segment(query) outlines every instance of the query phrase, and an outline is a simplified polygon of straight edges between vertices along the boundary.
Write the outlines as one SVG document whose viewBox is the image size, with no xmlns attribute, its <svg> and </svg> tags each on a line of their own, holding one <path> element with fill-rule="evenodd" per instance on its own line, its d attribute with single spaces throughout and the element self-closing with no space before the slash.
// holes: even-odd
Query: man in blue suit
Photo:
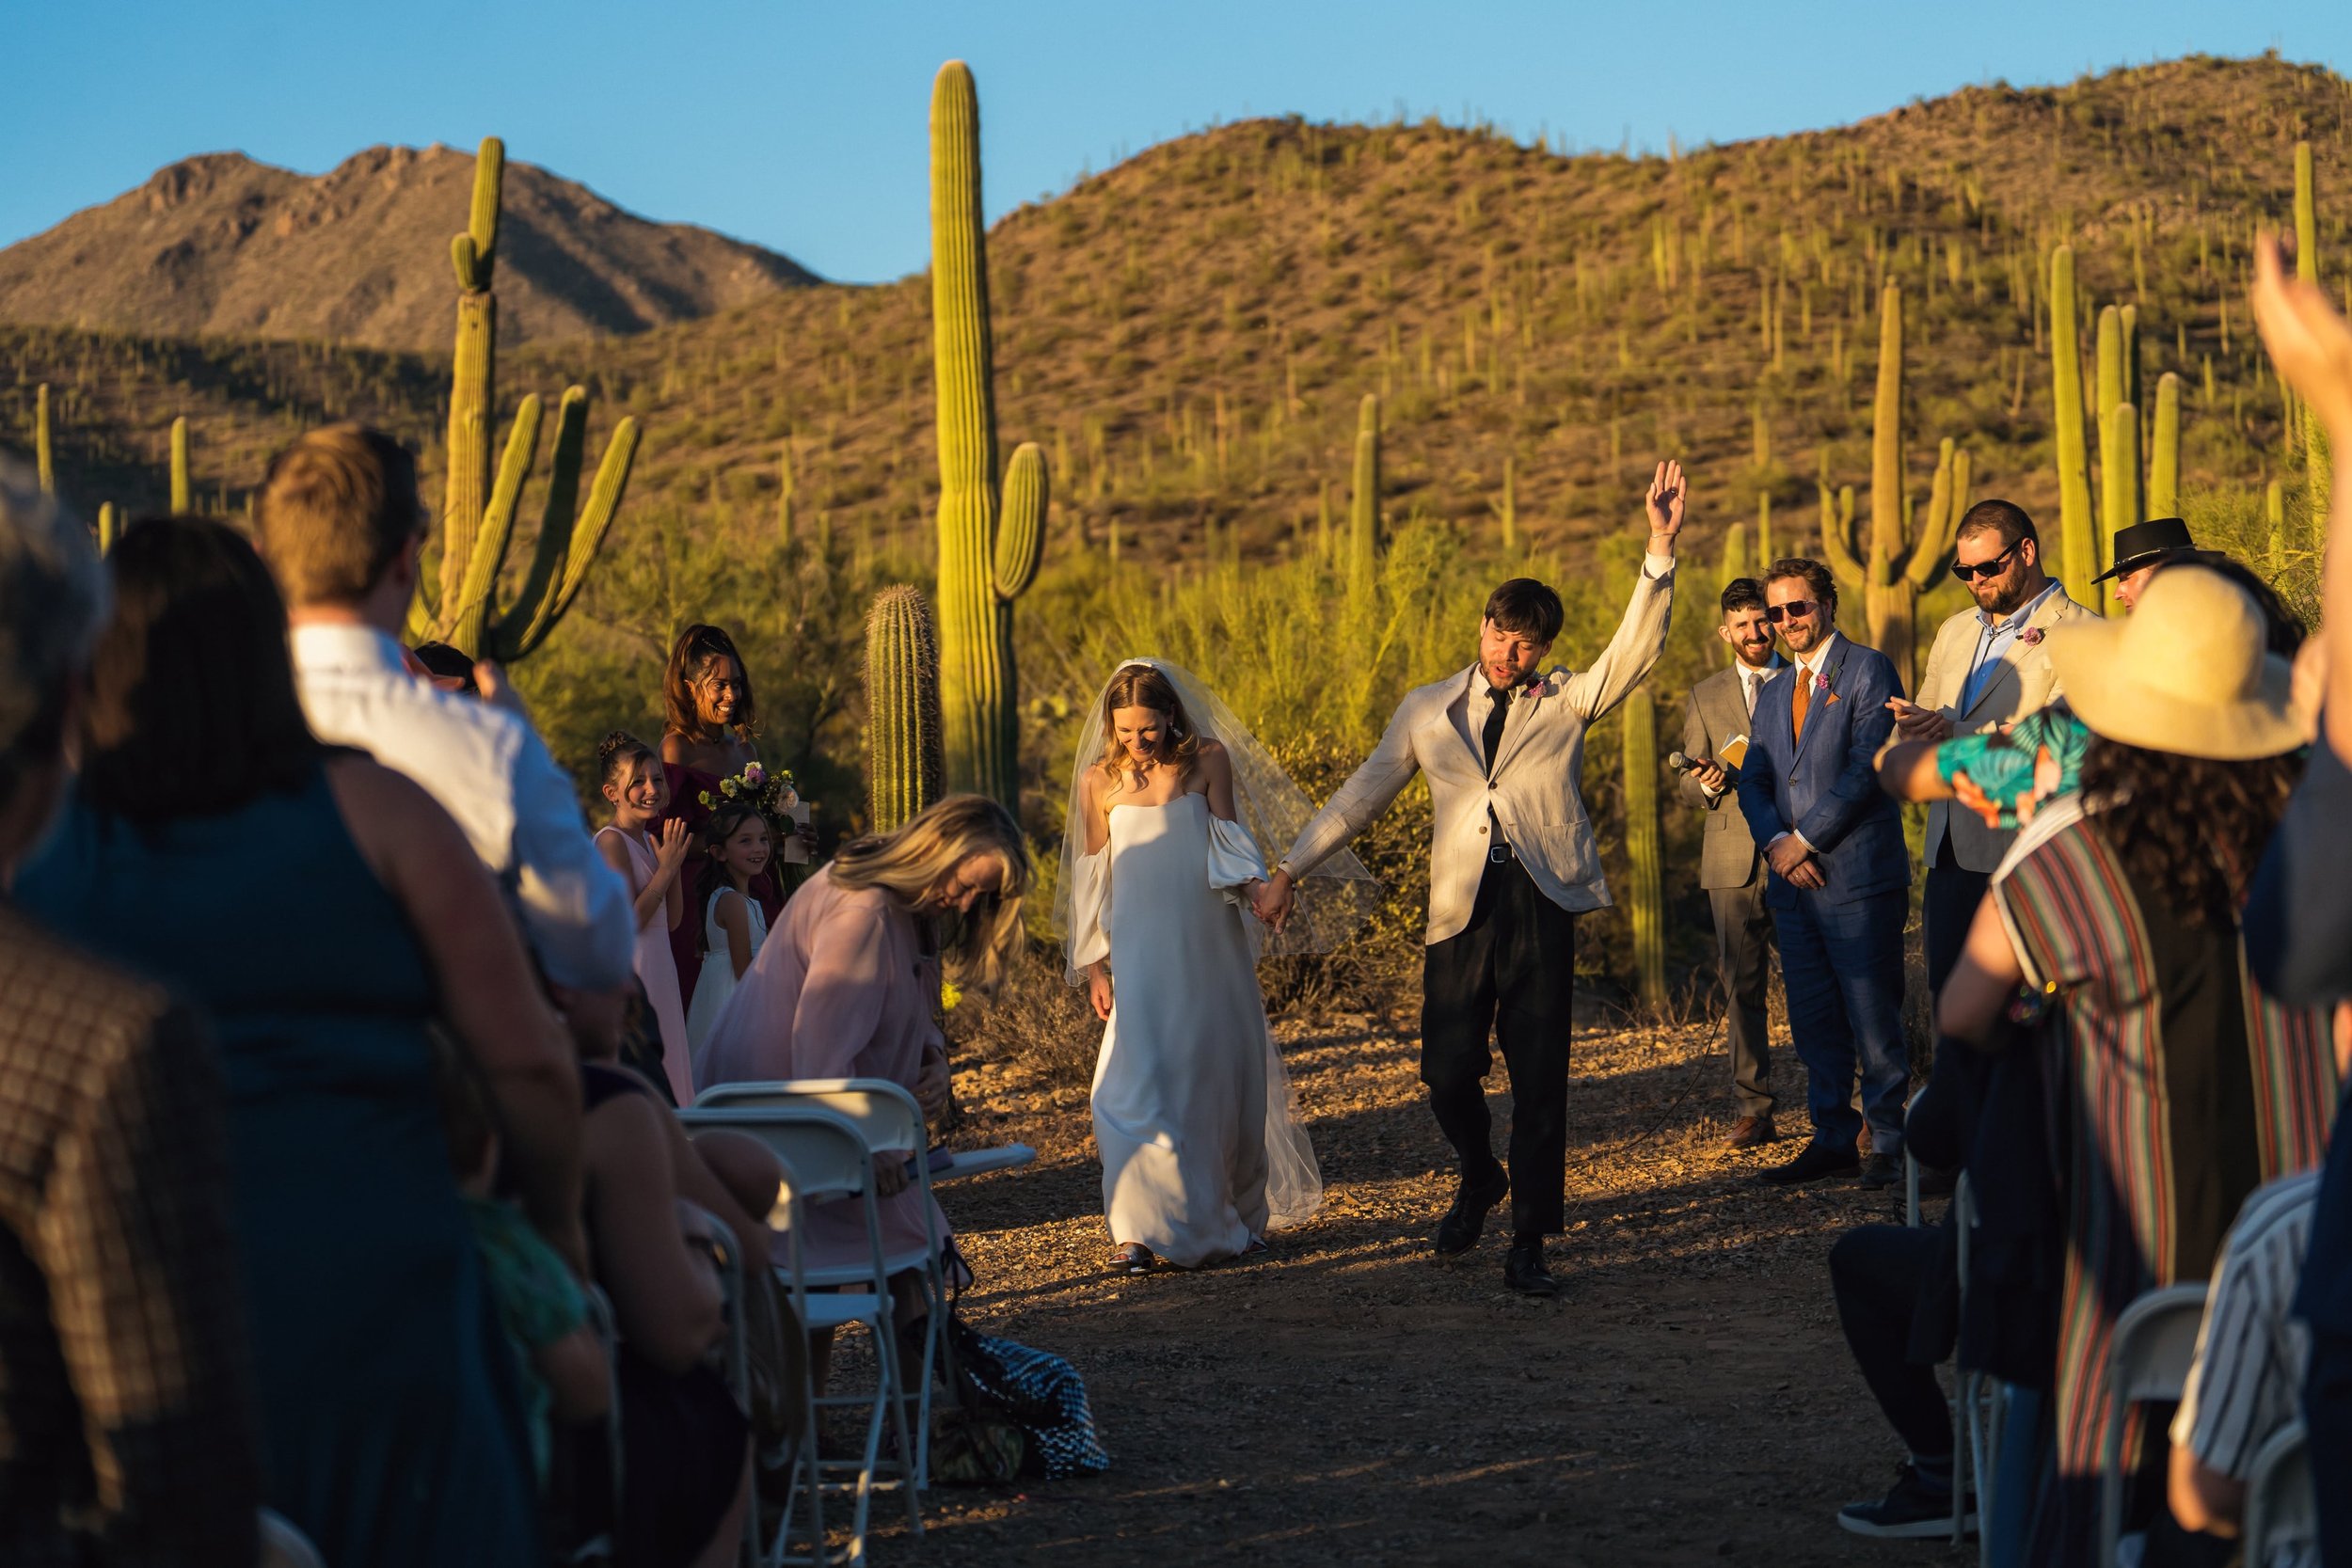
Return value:
<svg viewBox="0 0 2352 1568">
<path fill-rule="evenodd" d="M 1894 723 L 1886 701 L 1906 695 L 1890 660 L 1837 633 L 1837 592 L 1828 569 L 1812 560 L 1784 559 L 1766 572 L 1767 614 L 1780 633 L 1794 669 L 1760 694 L 1740 778 L 1740 805 L 1770 870 L 1766 899 L 1778 932 L 1793 1043 L 1807 1070 L 1812 1138 L 1794 1159 L 1762 1175 L 1768 1183 L 1791 1184 L 1859 1170 L 1865 1185 L 1885 1186 L 1899 1176 L 1909 1071 L 1901 1022 L 1910 863 L 1897 803 L 1877 787 L 1872 761 Z M 1856 1152 L 1865 1114 L 1873 1138 L 1867 1164 Z M 1864 1113 L 1851 1105 L 1858 1065 Z"/>
</svg>

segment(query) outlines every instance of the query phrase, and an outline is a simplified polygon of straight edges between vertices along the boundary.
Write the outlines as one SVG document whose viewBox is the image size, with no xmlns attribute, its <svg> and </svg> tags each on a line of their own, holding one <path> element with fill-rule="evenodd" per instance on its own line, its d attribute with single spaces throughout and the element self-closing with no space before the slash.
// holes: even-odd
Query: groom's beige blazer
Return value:
<svg viewBox="0 0 2352 1568">
<path fill-rule="evenodd" d="M 1435 944 L 1465 929 L 1494 844 L 1488 812 L 1543 894 L 1571 912 L 1605 907 L 1611 903 L 1580 790 L 1585 732 L 1641 682 L 1664 650 L 1670 616 L 1674 563 L 1672 557 L 1650 555 L 1615 635 L 1591 666 L 1576 673 L 1557 666 L 1512 701 L 1489 780 L 1479 740 L 1486 717 L 1486 678 L 1478 664 L 1406 695 L 1375 751 L 1304 829 L 1283 862 L 1300 877 L 1377 819 L 1419 769 L 1428 777 L 1435 811 L 1427 943 Z"/>
</svg>

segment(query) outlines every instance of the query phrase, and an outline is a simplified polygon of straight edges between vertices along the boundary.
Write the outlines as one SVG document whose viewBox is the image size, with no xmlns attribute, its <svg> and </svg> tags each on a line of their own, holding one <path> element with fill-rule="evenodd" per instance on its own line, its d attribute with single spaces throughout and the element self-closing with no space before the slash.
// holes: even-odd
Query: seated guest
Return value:
<svg viewBox="0 0 2352 1568">
<path fill-rule="evenodd" d="M 1001 804 L 965 794 L 933 803 L 890 834 L 850 842 L 794 895 L 707 1042 L 704 1056 L 712 1083 L 856 1077 L 885 1078 L 911 1090 L 932 1123 L 944 1113 L 949 1097 L 946 1044 L 936 1022 L 943 979 L 967 987 L 991 987 L 1021 932 L 1020 909 L 1030 873 L 1022 832 Z M 812 1206 L 806 1219 L 803 1257 L 818 1268 L 867 1258 L 864 1226 L 854 1203 Z M 882 1159 L 877 1176 L 887 1254 L 925 1245 L 925 1216 L 898 1160 Z M 918 1293 L 904 1280 L 898 1290 L 899 1322 L 910 1324 L 923 1308 Z M 934 1206 L 930 1220 L 944 1241 L 949 1228 Z"/>
<path fill-rule="evenodd" d="M 437 1102 L 427 1025 L 437 1017 L 482 1073 L 508 1146 L 510 1171 L 531 1222 L 578 1271 L 587 1266 L 580 1215 L 580 1085 L 560 1023 L 539 996 L 508 911 L 457 828 L 408 780 L 360 756 L 327 751 L 306 729 L 289 661 L 283 607 L 262 562 L 238 533 L 209 519 L 163 519 L 132 528 L 107 555 L 118 608 L 93 661 L 87 705 L 76 729 L 82 776 L 56 833 L 18 880 L 23 905 L 59 930 L 203 1005 L 214 1022 L 229 1091 L 233 1214 L 250 1323 L 269 1505 L 291 1519 L 336 1566 L 528 1563 L 538 1554 L 533 1480 L 512 1357 L 501 1338 L 454 1180 Z"/>
<path fill-rule="evenodd" d="M 440 689 L 410 673 L 396 639 L 415 595 L 423 534 L 413 458 L 389 436 L 350 423 L 311 431 L 272 460 L 256 510 L 255 538 L 289 605 L 293 653 L 304 714 L 321 742 L 360 750 L 416 783 L 455 820 L 513 906 L 540 969 L 556 983 L 586 989 L 617 987 L 630 974 L 633 948 L 628 892 L 591 847 L 572 782 L 553 762 L 513 690 L 491 663 L 475 666 L 483 701 Z"/>
<path fill-rule="evenodd" d="M 756 1220 L 743 1213 L 742 1196 L 713 1178 L 701 1147 L 722 1134 L 690 1143 L 650 1083 L 617 1064 L 628 1013 L 609 996 L 587 998 L 559 992 L 579 1054 L 585 1101 L 586 1215 L 596 1279 L 611 1298 L 619 1341 L 616 1369 L 623 1433 L 615 1560 L 646 1568 L 722 1567 L 733 1560 L 748 1498 L 745 1418 L 713 1359 L 724 1333 L 722 1283 L 693 1238 L 681 1200 L 713 1212 L 758 1249 L 739 1256 L 765 1257 L 765 1208 Z M 600 1438 L 582 1452 L 583 1470 L 600 1477 L 609 1507 L 614 1484 Z M 765 1192 L 755 1200 L 771 1206 L 779 1179 L 774 1159 L 754 1144 L 754 1157 L 766 1160 Z"/>
<path fill-rule="evenodd" d="M 721 784 L 759 761 L 756 704 L 748 670 L 728 632 L 715 625 L 692 624 L 684 628 L 674 644 L 664 673 L 662 693 L 665 725 L 660 747 L 669 787 L 668 812 L 699 837 L 721 797 Z M 698 987 L 702 952 L 700 915 L 671 934 L 681 992 L 690 1006 Z M 779 917 L 791 884 L 781 863 L 763 868 L 751 884 L 764 921 L 771 926 Z M 711 884 L 709 869 L 698 860 L 687 870 L 688 909 L 700 911 Z M 813 848 L 814 833 L 801 830 L 803 847 Z"/>
<path fill-rule="evenodd" d="M 224 1098 L 215 1053 L 191 1013 L 156 986 L 64 943 L 0 898 L 0 1559 L 13 1563 L 134 1563 L 192 1568 L 255 1562 L 261 1484 L 230 1207 Z M 85 529 L 17 470 L 0 466 L 0 889 L 46 829 L 69 779 L 65 750 L 90 654 L 104 618 L 105 577 Z"/>
<path fill-rule="evenodd" d="M 2337 1085 L 2324 1011 L 2284 1006 L 2247 983 L 2237 916 L 2256 863 L 2300 770 L 2301 732 L 2289 709 L 2287 662 L 2265 652 L 2265 629 L 2255 601 L 2216 572 L 2177 564 L 2157 575 L 2129 620 L 2058 626 L 2048 636 L 2054 671 L 2092 738 L 2082 761 L 2080 793 L 2046 808 L 1996 879 L 1938 1006 L 1943 1033 L 1983 1043 L 2021 1006 L 2048 1008 L 2066 1069 L 2057 1111 L 2071 1145 L 2054 1404 L 2058 1494 L 2039 1518 L 2038 1558 L 2086 1562 L 2094 1553 L 2100 1448 L 2109 1401 L 2106 1367 L 2116 1314 L 2149 1288 L 2208 1276 L 2230 1218 L 2260 1181 L 2312 1165 L 2321 1156 Z M 2137 1442 L 2127 1444 L 2127 1464 L 2141 1464 Z"/>
<path fill-rule="evenodd" d="M 2292 1305 L 2310 1239 L 2320 1177 L 2316 1170 L 2298 1173 L 2260 1187 L 2246 1202 L 2217 1262 L 2194 1362 L 2170 1431 L 2169 1500 L 2174 1517 L 2186 1528 L 2232 1539 L 2241 1533 L 2252 1461 L 2266 1439 L 2296 1418 L 2309 1354 L 2309 1332 L 2293 1317 Z M 2316 1560 L 2313 1542 L 2280 1539 L 2261 1568 L 2284 1568 Z"/>
</svg>

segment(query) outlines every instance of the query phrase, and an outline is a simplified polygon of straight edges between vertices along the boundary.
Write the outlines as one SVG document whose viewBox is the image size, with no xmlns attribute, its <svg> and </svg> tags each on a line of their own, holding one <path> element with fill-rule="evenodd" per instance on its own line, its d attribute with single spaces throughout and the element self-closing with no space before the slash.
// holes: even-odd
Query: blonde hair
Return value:
<svg viewBox="0 0 2352 1568">
<path fill-rule="evenodd" d="M 1172 684 L 1156 668 L 1141 664 L 1124 666 L 1115 673 L 1106 689 L 1101 717 L 1104 736 L 1104 751 L 1101 766 L 1105 776 L 1116 782 L 1129 762 L 1125 746 L 1119 737 L 1113 715 L 1123 707 L 1143 707 L 1168 716 L 1168 738 L 1159 757 L 1176 764 L 1180 784 L 1188 779 L 1197 762 L 1200 738 Z"/>
<path fill-rule="evenodd" d="M 278 454 L 269 465 L 256 509 L 255 536 L 261 551 L 291 607 L 354 602 L 365 597 L 424 525 L 413 457 L 391 437 L 350 421 L 310 431 Z"/>
<path fill-rule="evenodd" d="M 948 796 L 928 807 L 889 834 L 860 839 L 840 847 L 829 869 L 834 883 L 849 889 L 882 888 L 911 912 L 946 885 L 964 860 L 982 853 L 996 856 L 1004 868 L 993 898 L 977 902 L 967 915 L 947 914 L 942 922 L 940 947 L 946 976 L 961 985 L 986 990 L 994 985 L 1022 933 L 1021 906 L 1031 878 L 1027 849 L 1019 827 L 1003 806 L 987 797 L 967 794 Z"/>
</svg>

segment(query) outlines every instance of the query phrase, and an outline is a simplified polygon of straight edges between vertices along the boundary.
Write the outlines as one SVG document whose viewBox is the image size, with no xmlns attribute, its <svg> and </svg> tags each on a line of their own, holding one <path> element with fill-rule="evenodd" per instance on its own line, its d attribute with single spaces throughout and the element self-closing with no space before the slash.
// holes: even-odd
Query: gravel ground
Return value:
<svg viewBox="0 0 2352 1568">
<path fill-rule="evenodd" d="M 1945 1544 L 1866 1542 L 1835 1527 L 1840 1503 L 1884 1489 L 1899 1453 L 1844 1352 L 1829 1298 L 1823 1256 L 1842 1227 L 1899 1216 L 1899 1198 L 1839 1182 L 1788 1193 L 1753 1184 L 1752 1172 L 1795 1151 L 1793 1140 L 1743 1155 L 1722 1150 L 1729 1069 L 1712 1030 L 1580 1026 L 1572 1091 L 1567 1234 L 1549 1249 L 1564 1292 L 1543 1303 L 1504 1291 L 1496 1231 L 1461 1261 L 1436 1262 L 1427 1243 L 1454 1183 L 1416 1078 L 1410 1013 L 1280 1031 L 1329 1188 L 1323 1212 L 1254 1262 L 1131 1279 L 1110 1277 L 1085 1095 L 1015 1061 L 965 1062 L 956 1079 L 967 1146 L 1019 1139 L 1039 1148 L 1036 1166 L 942 1193 L 980 1279 L 962 1308 L 978 1327 L 1067 1354 L 1083 1375 L 1115 1464 L 1107 1476 L 1010 1492 L 938 1491 L 920 1544 L 882 1506 L 873 1551 L 880 1564 L 1092 1564 L 1155 1556 L 1304 1565 L 1417 1562 L 1570 1565 L 1735 1560 L 1806 1563 L 1967 1560 Z M 1784 1049 L 1775 1054 L 1784 1095 L 1802 1098 L 1801 1070 Z M 1510 1109 L 1498 1062 L 1493 1101 L 1500 1141 Z"/>
</svg>

